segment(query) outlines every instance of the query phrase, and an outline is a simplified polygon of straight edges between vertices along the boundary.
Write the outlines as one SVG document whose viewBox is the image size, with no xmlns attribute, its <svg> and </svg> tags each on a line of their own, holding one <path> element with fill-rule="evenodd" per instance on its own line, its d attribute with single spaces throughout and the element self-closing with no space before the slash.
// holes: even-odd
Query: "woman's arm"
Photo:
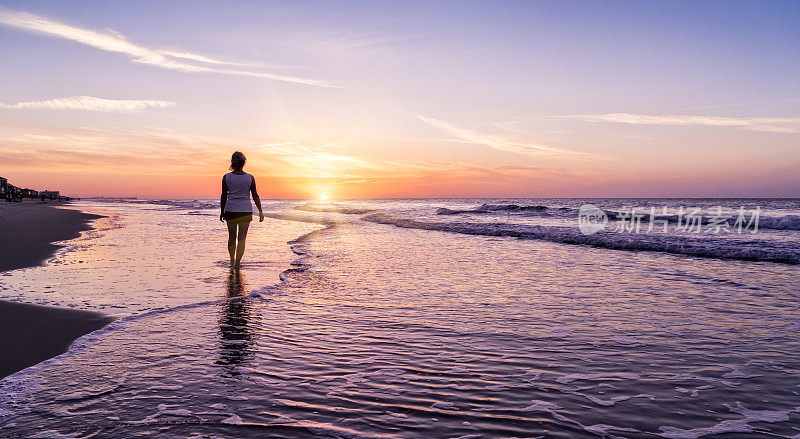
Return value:
<svg viewBox="0 0 800 439">
<path fill-rule="evenodd" d="M 251 185 L 250 190 L 254 201 L 259 211 L 259 221 L 263 223 L 264 217 L 263 213 L 259 195 L 258 196 L 255 179 L 251 174 Z"/>
<path fill-rule="evenodd" d="M 227 200 L 228 188 L 226 183 L 225 176 L 223 176 L 222 181 L 222 187 L 220 201 L 221 210 L 220 217 L 220 221 L 224 221 L 224 213 L 225 205 Z"/>
</svg>

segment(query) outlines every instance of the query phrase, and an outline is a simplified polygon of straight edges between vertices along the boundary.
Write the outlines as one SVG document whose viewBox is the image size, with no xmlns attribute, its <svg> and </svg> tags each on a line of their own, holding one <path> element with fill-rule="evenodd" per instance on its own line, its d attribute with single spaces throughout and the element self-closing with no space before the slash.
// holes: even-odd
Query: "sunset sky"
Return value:
<svg viewBox="0 0 800 439">
<path fill-rule="evenodd" d="M 17 186 L 59 190 L 71 196 L 127 196 L 165 198 L 214 198 L 233 151 L 243 150 L 264 198 L 452 197 L 637 196 L 800 196 L 800 1 L 677 1 L 589 2 L 554 1 L 242 2 L 68 2 L 0 1 L 0 174 Z"/>
</svg>

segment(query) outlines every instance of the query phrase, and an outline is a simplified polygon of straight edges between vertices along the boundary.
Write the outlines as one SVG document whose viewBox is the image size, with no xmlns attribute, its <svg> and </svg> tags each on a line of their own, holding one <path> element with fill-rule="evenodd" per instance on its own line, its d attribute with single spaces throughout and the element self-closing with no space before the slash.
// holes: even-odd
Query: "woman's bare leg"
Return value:
<svg viewBox="0 0 800 439">
<path fill-rule="evenodd" d="M 239 224 L 237 241 L 236 250 L 236 256 L 235 267 L 239 268 L 241 261 L 242 257 L 245 250 L 245 244 L 248 230 L 250 223 L 248 222 L 240 222 Z"/>
<path fill-rule="evenodd" d="M 228 252 L 229 250 L 231 268 L 233 268 L 235 263 L 236 246 L 237 234 L 237 223 L 233 221 L 228 221 L 227 224 L 229 233 L 228 246 Z"/>
</svg>

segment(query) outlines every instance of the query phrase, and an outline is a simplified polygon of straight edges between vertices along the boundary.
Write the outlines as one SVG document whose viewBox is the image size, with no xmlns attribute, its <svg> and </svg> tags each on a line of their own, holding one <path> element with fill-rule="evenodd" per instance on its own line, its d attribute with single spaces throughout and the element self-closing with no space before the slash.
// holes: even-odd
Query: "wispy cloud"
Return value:
<svg viewBox="0 0 800 439">
<path fill-rule="evenodd" d="M 377 23 L 366 27 L 342 29 L 338 31 L 321 31 L 309 34 L 302 34 L 297 42 L 300 47 L 326 57 L 340 58 L 345 57 L 358 57 L 367 56 L 382 51 L 394 51 L 404 44 L 412 41 L 421 37 L 417 32 L 412 36 L 399 30 L 390 23 Z"/>
<path fill-rule="evenodd" d="M 0 23 L 20 29 L 73 41 L 105 51 L 124 54 L 130 57 L 133 62 L 151 65 L 167 69 L 192 73 L 211 73 L 255 77 L 323 87 L 338 87 L 324 81 L 283 75 L 257 70 L 246 70 L 221 66 L 248 66 L 252 64 L 226 61 L 188 52 L 165 50 L 147 47 L 128 41 L 124 35 L 111 31 L 102 32 L 73 26 L 28 13 L 7 11 L 0 9 Z"/>
<path fill-rule="evenodd" d="M 591 122 L 619 123 L 641 125 L 666 125 L 735 127 L 749 130 L 792 133 L 798 130 L 787 126 L 800 124 L 800 117 L 725 117 L 682 115 L 654 115 L 623 113 L 608 113 L 610 114 L 588 115 L 558 116 L 554 119 L 567 119 Z"/>
<path fill-rule="evenodd" d="M 129 113 L 142 111 L 148 108 L 166 108 L 176 106 L 175 102 L 156 100 L 122 100 L 106 99 L 88 96 L 76 96 L 37 101 L 22 102 L 14 104 L 6 104 L 0 103 L 0 109 L 25 109 L 48 110 L 70 110 Z"/>
<path fill-rule="evenodd" d="M 477 133 L 465 128 L 459 127 L 447 122 L 417 114 L 416 117 L 425 123 L 448 133 L 454 136 L 461 141 L 487 146 L 494 149 L 508 152 L 533 156 L 539 156 L 543 154 L 590 155 L 586 153 L 538 144 L 513 142 L 495 137 Z"/>
<path fill-rule="evenodd" d="M 767 101 L 763 101 L 739 103 L 734 103 L 715 105 L 699 106 L 666 110 L 663 112 L 677 112 L 698 110 L 713 109 L 737 107 L 757 106 L 788 103 L 800 102 L 800 99 L 797 98 L 793 99 L 788 99 Z"/>
</svg>

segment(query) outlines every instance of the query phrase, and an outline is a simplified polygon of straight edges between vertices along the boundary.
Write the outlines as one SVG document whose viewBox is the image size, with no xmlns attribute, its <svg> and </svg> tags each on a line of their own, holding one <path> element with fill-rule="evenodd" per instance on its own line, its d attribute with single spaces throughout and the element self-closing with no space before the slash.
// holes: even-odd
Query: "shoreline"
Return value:
<svg viewBox="0 0 800 439">
<path fill-rule="evenodd" d="M 84 335 L 102 328 L 116 319 L 98 312 L 29 304 L 0 300 L 0 379 L 68 351 L 74 341 Z M 61 246 L 53 243 L 78 238 L 81 232 L 92 229 L 91 221 L 103 217 L 73 209 L 56 209 L 55 206 L 69 205 L 65 203 L 50 203 L 24 202 L 20 203 L 0 203 L 0 242 L 3 250 L 0 254 L 0 272 L 39 266 L 52 256 Z"/>
<path fill-rule="evenodd" d="M 51 257 L 62 246 L 53 243 L 78 238 L 81 232 L 92 229 L 91 221 L 104 216 L 89 214 L 76 209 L 56 209 L 55 206 L 70 206 L 65 203 L 48 203 L 28 202 L 16 203 L 0 202 L 0 242 L 4 251 L 0 252 L 0 272 L 38 266 Z"/>
</svg>

